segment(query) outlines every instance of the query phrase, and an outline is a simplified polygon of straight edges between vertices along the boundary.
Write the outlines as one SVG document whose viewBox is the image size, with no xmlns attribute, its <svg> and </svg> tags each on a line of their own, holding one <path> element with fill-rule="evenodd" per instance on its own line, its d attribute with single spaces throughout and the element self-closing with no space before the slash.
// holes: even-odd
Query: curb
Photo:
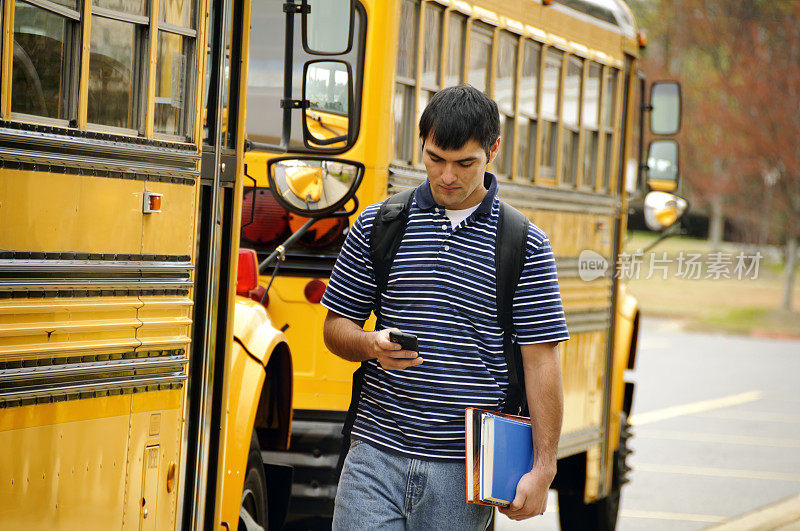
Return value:
<svg viewBox="0 0 800 531">
<path fill-rule="evenodd" d="M 800 333 L 790 332 L 783 332 L 766 330 L 766 329 L 755 328 L 750 330 L 750 337 L 759 338 L 775 339 L 788 340 L 796 340 L 800 339 Z"/>
<path fill-rule="evenodd" d="M 721 524 L 707 528 L 707 531 L 772 531 L 787 525 L 800 522 L 800 494 L 771 505 L 766 506 L 733 518 Z"/>
</svg>

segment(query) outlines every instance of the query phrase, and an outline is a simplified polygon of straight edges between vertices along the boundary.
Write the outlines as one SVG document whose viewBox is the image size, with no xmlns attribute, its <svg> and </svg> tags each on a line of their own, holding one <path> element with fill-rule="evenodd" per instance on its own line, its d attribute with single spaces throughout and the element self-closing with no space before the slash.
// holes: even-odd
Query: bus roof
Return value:
<svg viewBox="0 0 800 531">
<path fill-rule="evenodd" d="M 619 27 L 622 32 L 627 36 L 632 38 L 636 37 L 637 30 L 633 15 L 629 7 L 624 0 L 556 0 L 557 3 Z"/>
</svg>

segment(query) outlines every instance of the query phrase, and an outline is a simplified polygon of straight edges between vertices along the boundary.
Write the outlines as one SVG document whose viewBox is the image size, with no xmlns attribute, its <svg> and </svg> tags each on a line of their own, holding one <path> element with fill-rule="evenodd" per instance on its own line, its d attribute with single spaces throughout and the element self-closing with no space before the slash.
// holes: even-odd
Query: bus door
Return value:
<svg viewBox="0 0 800 531">
<path fill-rule="evenodd" d="M 236 177 L 240 172 L 243 144 L 239 128 L 240 81 L 244 64 L 243 19 L 250 3 L 243 0 L 216 0 L 209 3 L 203 112 L 202 151 L 198 197 L 197 249 L 195 283 L 195 301 L 189 381 L 188 422 L 185 439 L 186 472 L 183 511 L 183 526 L 187 529 L 213 528 L 219 520 L 219 461 L 224 452 L 225 379 L 225 361 L 232 339 L 234 252 L 238 246 L 238 231 L 241 191 L 236 185 Z"/>
</svg>

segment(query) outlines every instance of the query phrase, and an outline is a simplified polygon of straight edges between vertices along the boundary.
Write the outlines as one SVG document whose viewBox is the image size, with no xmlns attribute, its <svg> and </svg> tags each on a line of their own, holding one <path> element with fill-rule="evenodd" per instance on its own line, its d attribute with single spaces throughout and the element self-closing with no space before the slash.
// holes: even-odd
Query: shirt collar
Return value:
<svg viewBox="0 0 800 531">
<path fill-rule="evenodd" d="M 497 188 L 498 186 L 496 177 L 491 173 L 485 171 L 484 178 L 484 187 L 488 190 L 475 212 L 479 214 L 490 214 L 494 200 L 497 194 Z M 416 188 L 415 195 L 415 200 L 419 208 L 423 210 L 428 210 L 433 208 L 437 205 L 432 195 L 430 185 L 430 181 L 426 179 L 426 181 Z"/>
</svg>

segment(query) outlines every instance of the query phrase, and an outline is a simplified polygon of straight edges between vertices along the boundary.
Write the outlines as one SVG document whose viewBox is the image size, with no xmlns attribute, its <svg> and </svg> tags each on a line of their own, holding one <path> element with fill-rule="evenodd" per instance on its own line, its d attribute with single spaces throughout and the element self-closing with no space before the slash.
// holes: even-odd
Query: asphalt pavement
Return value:
<svg viewBox="0 0 800 531">
<path fill-rule="evenodd" d="M 623 488 L 620 517 L 617 528 L 622 531 L 691 531 L 725 524 L 729 526 L 744 521 L 739 516 L 759 514 L 761 519 L 757 527 L 735 527 L 739 529 L 800 529 L 800 522 L 790 520 L 770 523 L 770 516 L 780 508 L 792 507 L 800 492 L 800 341 L 757 338 L 683 331 L 680 322 L 644 318 L 642 324 L 636 369 L 632 374 L 636 387 L 633 411 L 634 435 L 631 443 L 634 453 L 628 458 L 633 470 L 630 483 Z M 558 530 L 557 503 L 552 491 L 548 511 L 541 517 L 518 523 L 499 515 L 497 530 Z"/>
</svg>

